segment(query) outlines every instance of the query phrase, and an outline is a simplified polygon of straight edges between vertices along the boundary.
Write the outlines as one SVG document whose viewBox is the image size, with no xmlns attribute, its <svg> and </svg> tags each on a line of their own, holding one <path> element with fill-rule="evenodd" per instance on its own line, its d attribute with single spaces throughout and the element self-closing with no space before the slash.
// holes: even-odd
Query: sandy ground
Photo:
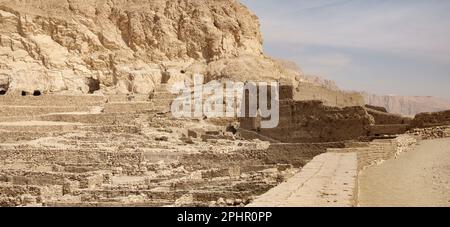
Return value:
<svg viewBox="0 0 450 227">
<path fill-rule="evenodd" d="M 374 166 L 364 170 L 360 177 L 359 187 L 360 185 L 359 206 L 394 206 L 409 207 L 424 206 L 428 207 L 433 206 L 446 207 L 450 207 L 450 139 L 441 139 L 435 140 L 421 141 L 413 151 L 402 154 L 396 159 L 390 160 L 378 166 Z"/>
</svg>

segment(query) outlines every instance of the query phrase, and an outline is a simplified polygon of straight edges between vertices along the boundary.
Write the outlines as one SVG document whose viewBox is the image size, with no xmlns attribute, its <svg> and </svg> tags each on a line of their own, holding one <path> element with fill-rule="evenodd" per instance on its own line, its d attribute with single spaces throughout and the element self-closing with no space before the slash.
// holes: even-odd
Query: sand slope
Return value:
<svg viewBox="0 0 450 227">
<path fill-rule="evenodd" d="M 368 168 L 361 175 L 359 184 L 360 188 L 359 203 L 360 206 L 437 206 L 441 206 L 450 207 L 450 139 L 440 139 L 436 140 L 421 141 L 415 150 L 401 155 L 398 159 L 387 161 L 381 165 Z"/>
</svg>

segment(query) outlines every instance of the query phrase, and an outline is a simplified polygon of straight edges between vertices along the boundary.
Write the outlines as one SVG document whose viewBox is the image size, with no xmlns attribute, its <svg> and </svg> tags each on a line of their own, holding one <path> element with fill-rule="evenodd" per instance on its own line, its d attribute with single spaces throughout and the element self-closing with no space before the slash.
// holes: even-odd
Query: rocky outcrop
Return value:
<svg viewBox="0 0 450 227">
<path fill-rule="evenodd" d="M 442 111 L 450 109 L 450 102 L 444 99 L 434 97 L 426 96 L 382 96 L 365 93 L 363 94 L 366 104 L 384 107 L 390 113 L 400 114 L 408 116 L 414 116 L 419 113 L 430 112 L 435 112 Z"/>
<path fill-rule="evenodd" d="M 108 93 L 151 93 L 164 77 L 169 83 L 182 80 L 189 80 L 194 73 L 204 73 L 209 79 L 226 78 L 243 80 L 248 79 L 274 79 L 279 80 L 285 77 L 295 81 L 279 64 L 264 56 L 262 52 L 262 38 L 259 29 L 258 18 L 236 0 L 182 0 L 178 1 L 162 0 L 138 0 L 134 1 L 118 0 L 60 0 L 43 1 L 33 0 L 22 1 L 16 0 L 0 0 L 0 87 L 9 92 L 38 90 L 45 92 L 93 93 L 99 90 Z"/>
<path fill-rule="evenodd" d="M 306 75 L 298 65 L 298 64 L 292 61 L 281 59 L 277 59 L 277 61 L 281 64 L 282 64 L 285 69 L 293 74 L 298 78 L 299 82 L 321 87 L 330 90 L 337 91 L 341 91 L 341 90 L 337 85 L 335 81 L 325 79 L 319 76 L 313 75 Z"/>
</svg>

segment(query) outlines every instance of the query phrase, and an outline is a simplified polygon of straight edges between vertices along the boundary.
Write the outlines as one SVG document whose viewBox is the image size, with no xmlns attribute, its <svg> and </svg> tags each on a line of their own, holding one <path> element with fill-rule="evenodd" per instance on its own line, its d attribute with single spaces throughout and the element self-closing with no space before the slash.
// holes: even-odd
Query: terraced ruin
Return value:
<svg viewBox="0 0 450 227">
<path fill-rule="evenodd" d="M 152 99 L 144 96 L 59 96 L 45 95 L 36 97 L 30 96 L 1 96 L 0 141 L 0 196 L 0 206 L 155 206 L 176 205 L 205 206 L 218 204 L 236 206 L 248 203 L 253 195 L 261 194 L 295 171 L 293 167 L 288 165 L 266 164 L 265 160 L 253 154 L 265 149 L 270 145 L 260 141 L 248 141 L 242 140 L 232 133 L 225 131 L 225 126 L 215 125 L 203 120 L 181 119 L 172 119 L 168 111 L 171 95 L 162 85 Z"/>
<path fill-rule="evenodd" d="M 170 109 L 170 105 L 175 96 L 168 91 L 169 84 L 162 84 L 151 96 L 137 95 L 93 95 L 73 96 L 55 95 L 1 96 L 0 139 L 0 206 L 226 206 L 265 205 L 260 198 L 252 203 L 255 198 L 267 192 L 282 187 L 285 181 L 300 185 L 292 176 L 305 173 L 321 156 L 326 159 L 323 171 L 332 171 L 333 157 L 328 161 L 327 156 L 335 154 L 355 154 L 356 160 L 349 165 L 337 165 L 359 171 L 363 168 L 394 157 L 405 144 L 398 145 L 397 134 L 385 129 L 421 120 L 423 125 L 428 115 L 423 114 L 414 120 L 386 113 L 373 107 L 338 108 L 322 106 L 309 101 L 290 101 L 289 95 L 282 95 L 281 105 L 295 106 L 297 114 L 291 111 L 282 111 L 281 121 L 278 128 L 263 131 L 246 127 L 254 119 L 246 118 L 239 119 L 173 118 Z M 306 199 L 300 204 L 291 203 L 283 204 L 286 199 L 281 197 L 290 191 L 283 189 L 278 205 L 307 205 L 311 203 L 327 206 L 355 205 L 353 192 L 337 200 Z M 319 124 L 302 125 L 303 119 L 335 117 L 333 130 L 340 130 L 342 134 L 330 133 Z M 444 126 L 431 129 L 411 129 L 411 135 L 428 137 L 445 136 Z M 383 125 L 380 134 L 374 135 L 372 129 Z M 351 171 L 344 171 L 350 181 L 358 176 L 348 175 Z M 286 118 L 284 114 L 293 114 L 293 119 Z M 309 135 L 305 139 L 294 135 Z M 295 128 L 290 121 L 298 122 Z M 281 93 L 290 88 L 282 87 Z M 282 134 L 279 130 L 292 132 Z M 444 113 L 438 114 L 444 120 Z M 330 176 L 331 181 L 337 180 Z M 350 187 L 354 184 L 346 183 Z"/>
</svg>

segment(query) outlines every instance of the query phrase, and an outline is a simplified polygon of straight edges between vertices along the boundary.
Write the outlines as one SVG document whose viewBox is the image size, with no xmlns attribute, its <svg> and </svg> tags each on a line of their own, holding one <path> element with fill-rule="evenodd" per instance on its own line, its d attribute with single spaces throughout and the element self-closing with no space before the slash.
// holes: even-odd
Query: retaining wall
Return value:
<svg viewBox="0 0 450 227">
<path fill-rule="evenodd" d="M 359 172 L 372 165 L 376 165 L 388 159 L 395 158 L 397 154 L 408 150 L 416 142 L 414 138 L 406 135 L 404 135 L 392 140 L 377 140 L 371 143 L 367 146 L 357 146 L 345 148 L 331 148 L 327 150 L 328 152 L 317 156 L 310 162 L 298 173 L 287 181 L 272 189 L 255 199 L 249 206 L 252 207 L 270 207 L 274 206 L 291 207 L 330 207 L 332 206 L 345 207 L 357 206 L 358 186 L 358 180 Z"/>
</svg>

